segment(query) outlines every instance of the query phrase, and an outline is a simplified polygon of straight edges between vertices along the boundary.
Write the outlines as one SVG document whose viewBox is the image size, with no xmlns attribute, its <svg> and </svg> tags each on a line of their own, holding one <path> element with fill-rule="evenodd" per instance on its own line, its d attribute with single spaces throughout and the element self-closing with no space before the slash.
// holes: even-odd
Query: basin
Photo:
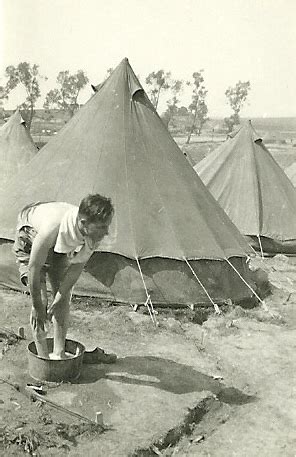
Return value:
<svg viewBox="0 0 296 457">
<path fill-rule="evenodd" d="M 71 354 L 71 357 L 66 359 L 56 360 L 42 357 L 38 355 L 34 341 L 30 342 L 28 346 L 28 353 L 29 373 L 32 378 L 38 381 L 58 382 L 65 381 L 73 381 L 79 379 L 81 368 L 83 361 L 83 356 L 86 348 L 79 342 L 70 339 L 66 339 L 65 348 L 65 352 Z M 49 352 L 50 354 L 53 350 L 53 338 L 46 338 Z"/>
</svg>

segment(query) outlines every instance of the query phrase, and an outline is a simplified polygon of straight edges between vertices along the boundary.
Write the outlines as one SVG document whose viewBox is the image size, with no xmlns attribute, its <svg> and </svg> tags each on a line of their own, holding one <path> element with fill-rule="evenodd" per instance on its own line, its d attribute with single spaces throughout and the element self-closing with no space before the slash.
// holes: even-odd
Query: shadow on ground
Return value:
<svg viewBox="0 0 296 457">
<path fill-rule="evenodd" d="M 116 363 L 111 365 L 85 365 L 77 384 L 84 384 L 93 383 L 99 380 L 105 379 L 130 384 L 153 387 L 176 394 L 184 394 L 193 392 L 210 391 L 217 396 L 220 401 L 230 404 L 241 405 L 255 401 L 256 397 L 248 395 L 233 387 L 228 387 L 219 381 L 192 368 L 192 367 L 163 358 L 150 356 L 132 356 L 118 359 Z"/>
</svg>

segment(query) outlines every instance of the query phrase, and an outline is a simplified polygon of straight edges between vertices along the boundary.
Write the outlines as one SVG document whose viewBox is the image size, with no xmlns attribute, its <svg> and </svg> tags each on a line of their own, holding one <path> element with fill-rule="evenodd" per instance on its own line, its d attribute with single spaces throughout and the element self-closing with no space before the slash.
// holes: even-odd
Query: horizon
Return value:
<svg viewBox="0 0 296 457">
<path fill-rule="evenodd" d="M 294 116 L 251 116 L 253 117 L 247 116 L 240 116 L 241 121 L 242 120 L 252 120 L 250 121 L 257 119 L 296 119 L 296 115 Z M 219 115 L 215 116 L 211 116 L 208 121 L 215 120 L 223 120 L 225 116 Z M 16 111 L 17 107 L 15 108 L 5 108 L 5 111 L 11 114 Z M 49 112 L 50 111 L 54 111 L 63 112 L 63 110 L 58 108 L 50 108 Z M 42 107 L 40 108 L 35 108 L 35 111 L 46 111 L 48 110 Z M 179 106 L 183 108 L 183 105 Z M 295 130 L 296 128 L 296 123 L 295 125 Z M 83 106 L 82 104 L 81 107 Z"/>
</svg>

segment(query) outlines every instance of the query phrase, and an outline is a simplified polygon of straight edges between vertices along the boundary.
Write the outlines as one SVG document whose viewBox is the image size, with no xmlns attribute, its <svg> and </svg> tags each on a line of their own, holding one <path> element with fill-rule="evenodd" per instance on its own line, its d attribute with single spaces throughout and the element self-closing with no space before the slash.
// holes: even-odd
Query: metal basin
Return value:
<svg viewBox="0 0 296 457">
<path fill-rule="evenodd" d="M 83 356 L 86 348 L 80 343 L 76 341 L 67 339 L 66 341 L 65 348 L 66 352 L 74 356 L 68 359 L 54 360 L 38 356 L 34 340 L 28 346 L 28 351 L 29 373 L 32 378 L 39 381 L 59 382 L 64 381 L 73 381 L 79 379 L 81 368 L 83 361 Z M 53 351 L 53 338 L 47 338 L 47 342 L 49 353 Z"/>
</svg>

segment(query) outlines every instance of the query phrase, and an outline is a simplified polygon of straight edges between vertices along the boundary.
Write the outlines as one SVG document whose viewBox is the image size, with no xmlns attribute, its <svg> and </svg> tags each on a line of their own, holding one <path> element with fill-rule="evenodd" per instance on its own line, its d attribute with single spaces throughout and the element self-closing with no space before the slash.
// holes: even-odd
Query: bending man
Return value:
<svg viewBox="0 0 296 457">
<path fill-rule="evenodd" d="M 84 266 L 100 242 L 108 232 L 114 211 L 111 200 L 98 194 L 93 194 L 84 198 L 78 207 L 64 202 L 40 202 L 31 204 L 25 207 L 19 215 L 14 250 L 19 268 L 21 281 L 25 286 L 29 285 L 32 302 L 32 308 L 30 321 L 38 355 L 48 357 L 45 326 L 47 318 L 52 318 L 54 329 L 54 337 L 53 358 L 61 358 L 65 357 L 65 341 L 68 328 L 69 312 L 69 306 L 73 287 L 80 275 Z M 48 308 L 46 286 L 46 274 L 50 282 L 54 300 Z"/>
</svg>

